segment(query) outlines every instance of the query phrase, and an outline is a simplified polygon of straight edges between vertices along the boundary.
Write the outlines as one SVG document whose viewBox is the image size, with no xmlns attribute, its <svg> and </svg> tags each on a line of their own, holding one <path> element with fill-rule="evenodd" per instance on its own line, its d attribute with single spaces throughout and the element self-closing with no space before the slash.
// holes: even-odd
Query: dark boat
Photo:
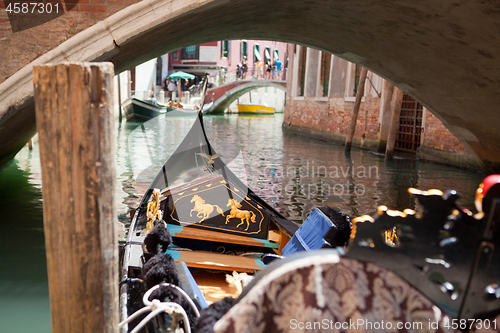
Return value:
<svg viewBox="0 0 500 333">
<path fill-rule="evenodd" d="M 148 101 L 132 97 L 124 101 L 122 105 L 124 112 L 126 120 L 135 120 L 142 121 L 151 119 L 167 112 L 167 107 L 158 104 L 152 101 Z"/>
<path fill-rule="evenodd" d="M 228 296 L 238 296 L 238 282 L 233 286 L 226 284 L 226 273 L 253 273 L 265 267 L 266 258 L 279 254 L 298 228 L 293 222 L 287 220 L 252 191 L 231 172 L 207 140 L 200 111 L 195 122 L 185 138 L 154 179 L 133 216 L 124 252 L 120 292 L 120 319 L 124 321 L 136 311 L 144 307 L 143 296 L 147 289 L 154 289 L 157 281 L 150 278 L 150 271 L 146 272 L 148 263 L 158 260 L 156 254 L 175 262 L 175 269 L 179 276 L 178 284 L 192 299 L 198 311 L 213 302 Z M 147 332 L 163 332 L 162 327 L 171 325 L 172 318 L 164 315 L 156 317 L 143 328 Z M 130 332 L 144 318 L 145 314 L 122 326 L 122 332 Z M 165 227 L 173 239 L 171 245 L 165 233 Z"/>
<path fill-rule="evenodd" d="M 124 111 L 125 117 L 127 120 L 146 121 L 171 111 L 194 112 L 199 111 L 195 109 L 199 106 L 194 107 L 195 110 L 184 109 L 184 106 L 180 103 L 175 103 L 171 101 L 167 104 L 159 104 L 155 99 L 149 100 L 144 100 L 133 97 L 127 99 L 121 104 Z M 201 99 L 203 102 L 207 89 L 207 85 L 208 81 L 206 77 L 200 82 L 198 90 L 200 91 Z M 207 110 L 208 105 L 203 109 Z M 204 106 L 201 104 L 200 109 Z"/>
</svg>

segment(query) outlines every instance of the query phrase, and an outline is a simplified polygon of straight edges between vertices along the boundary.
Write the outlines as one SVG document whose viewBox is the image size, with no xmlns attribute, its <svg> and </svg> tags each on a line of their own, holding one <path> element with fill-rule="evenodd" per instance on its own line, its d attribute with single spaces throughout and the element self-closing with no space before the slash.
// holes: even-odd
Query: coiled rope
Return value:
<svg viewBox="0 0 500 333">
<path fill-rule="evenodd" d="M 143 302 L 145 306 L 134 313 L 125 320 L 119 323 L 118 328 L 120 329 L 128 323 L 144 313 L 151 311 L 151 313 L 144 318 L 130 333 L 136 333 L 158 314 L 162 312 L 168 313 L 170 314 L 179 313 L 183 316 L 186 333 L 191 333 L 191 330 L 188 317 L 186 311 L 178 304 L 174 302 L 162 302 L 158 299 L 148 300 L 153 291 L 154 291 L 162 286 L 170 287 L 180 292 L 188 302 L 192 308 L 196 316 L 199 318 L 200 314 L 195 304 L 186 292 L 177 286 L 169 283 L 162 283 L 153 287 L 146 292 L 143 297 Z"/>
</svg>

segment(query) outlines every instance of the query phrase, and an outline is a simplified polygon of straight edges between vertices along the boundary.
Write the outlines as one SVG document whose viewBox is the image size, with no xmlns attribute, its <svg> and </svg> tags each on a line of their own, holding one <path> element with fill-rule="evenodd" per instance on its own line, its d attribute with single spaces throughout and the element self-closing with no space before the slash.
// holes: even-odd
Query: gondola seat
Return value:
<svg viewBox="0 0 500 333">
<path fill-rule="evenodd" d="M 260 272 L 242 294 L 237 304 L 213 326 L 215 333 L 275 332 L 318 332 L 353 331 L 366 332 L 383 331 L 390 332 L 395 331 L 432 332 L 445 332 L 444 322 L 452 320 L 431 301 L 395 273 L 371 263 L 340 257 L 337 251 L 330 249 L 323 249 L 318 251 L 302 252 L 278 261 Z"/>
</svg>

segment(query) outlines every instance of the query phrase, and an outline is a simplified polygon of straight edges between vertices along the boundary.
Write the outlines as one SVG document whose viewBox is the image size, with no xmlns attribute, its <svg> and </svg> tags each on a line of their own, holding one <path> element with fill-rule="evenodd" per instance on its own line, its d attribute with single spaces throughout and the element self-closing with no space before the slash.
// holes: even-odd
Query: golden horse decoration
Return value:
<svg viewBox="0 0 500 333">
<path fill-rule="evenodd" d="M 146 212 L 147 219 L 146 228 L 143 233 L 148 233 L 153 229 L 155 220 L 157 219 L 161 221 L 163 216 L 163 215 L 160 209 L 160 192 L 158 189 L 154 189 L 151 197 L 151 201 L 148 203 L 147 208 L 147 214 Z"/>
<path fill-rule="evenodd" d="M 249 222 L 255 223 L 256 221 L 256 216 L 254 212 L 245 210 L 239 210 L 243 206 L 234 199 L 229 199 L 228 202 L 227 207 L 231 206 L 230 214 L 226 217 L 226 225 L 229 221 L 229 219 L 233 218 L 237 218 L 241 219 L 241 223 L 236 226 L 236 228 L 243 224 L 246 219 L 247 227 L 245 230 L 246 232 L 249 228 Z"/>
<path fill-rule="evenodd" d="M 200 218 L 200 214 L 203 216 L 199 222 L 200 222 L 206 219 L 210 216 L 214 210 L 214 208 L 216 208 L 218 213 L 224 216 L 224 212 L 223 211 L 218 205 L 214 205 L 206 204 L 204 199 L 197 195 L 194 195 L 191 200 L 191 203 L 195 202 L 195 204 L 194 208 L 190 211 L 190 216 L 192 216 L 192 212 L 195 211 L 197 212 L 197 217 Z"/>
</svg>

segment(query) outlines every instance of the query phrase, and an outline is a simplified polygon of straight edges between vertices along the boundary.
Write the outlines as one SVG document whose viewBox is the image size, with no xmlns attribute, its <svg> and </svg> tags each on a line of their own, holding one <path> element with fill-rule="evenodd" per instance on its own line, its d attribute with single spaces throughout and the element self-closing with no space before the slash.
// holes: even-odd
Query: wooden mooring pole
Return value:
<svg viewBox="0 0 500 333">
<path fill-rule="evenodd" d="M 398 88 L 394 85 L 394 90 L 392 94 L 391 107 L 391 122 L 387 142 L 385 156 L 385 161 L 391 161 L 393 160 L 395 145 L 397 138 L 399 130 L 399 126 L 403 95 L 403 91 Z"/>
<path fill-rule="evenodd" d="M 109 63 L 65 63 L 40 66 L 33 68 L 34 81 L 36 118 L 39 141 L 42 177 L 43 213 L 52 326 L 52 333 L 116 332 L 118 321 L 118 254 L 115 228 L 116 212 L 114 197 L 116 176 L 115 159 L 116 135 L 113 120 L 113 65 Z"/>
<path fill-rule="evenodd" d="M 357 120 L 361 103 L 362 97 L 364 93 L 364 87 L 367 75 L 367 68 L 362 68 L 356 94 L 354 106 L 350 124 L 347 135 L 345 145 L 345 152 L 350 152 L 351 148 L 352 140 L 355 132 Z"/>
<path fill-rule="evenodd" d="M 119 121 L 121 124 L 122 118 L 122 113 L 121 88 L 121 83 L 120 76 L 118 73 L 117 77 L 118 91 L 118 98 L 119 116 Z"/>
</svg>

